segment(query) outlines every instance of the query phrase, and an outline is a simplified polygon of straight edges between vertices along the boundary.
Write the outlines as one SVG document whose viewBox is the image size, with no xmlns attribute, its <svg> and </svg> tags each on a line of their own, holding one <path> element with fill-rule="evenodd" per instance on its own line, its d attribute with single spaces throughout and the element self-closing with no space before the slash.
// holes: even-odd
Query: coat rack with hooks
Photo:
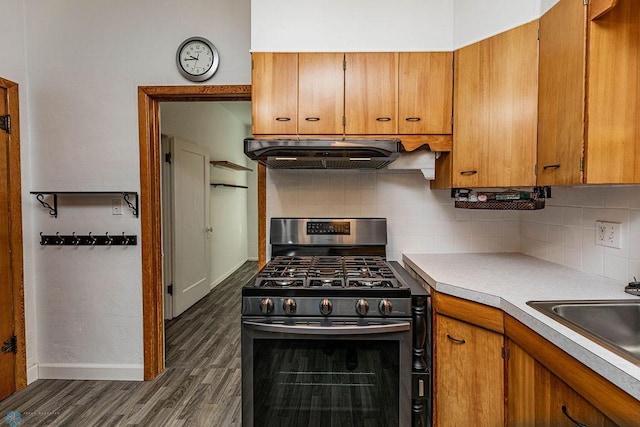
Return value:
<svg viewBox="0 0 640 427">
<path fill-rule="evenodd" d="M 133 246 L 137 245 L 137 235 L 125 235 L 125 233 L 112 235 L 108 233 L 95 235 L 91 232 L 87 235 L 78 235 L 74 232 L 70 235 L 61 235 L 59 232 L 54 235 L 46 235 L 41 232 L 40 235 L 40 245 L 63 246 Z"/>
<path fill-rule="evenodd" d="M 138 208 L 139 202 L 139 197 L 137 192 L 127 191 L 96 191 L 92 192 L 90 191 L 84 192 L 80 191 L 76 192 L 70 191 L 33 191 L 29 193 L 36 195 L 36 198 L 44 208 L 48 209 L 51 216 L 57 218 L 58 210 L 58 195 L 121 195 L 127 205 L 132 211 L 136 218 L 139 216 L 139 212 Z M 53 206 L 45 200 L 45 196 L 50 195 L 52 196 Z M 134 196 L 134 200 L 130 200 L 130 196 Z"/>
</svg>

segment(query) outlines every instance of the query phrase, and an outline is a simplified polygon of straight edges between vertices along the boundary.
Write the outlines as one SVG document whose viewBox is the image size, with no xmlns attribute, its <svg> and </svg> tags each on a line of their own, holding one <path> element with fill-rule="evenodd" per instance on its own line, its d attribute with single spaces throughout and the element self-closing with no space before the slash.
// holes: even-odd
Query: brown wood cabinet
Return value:
<svg viewBox="0 0 640 427">
<path fill-rule="evenodd" d="M 346 135 L 369 134 L 397 134 L 398 58 L 398 53 L 346 53 L 345 58 L 346 67 L 345 74 L 345 114 L 346 120 L 345 131 Z"/>
<path fill-rule="evenodd" d="M 343 133 L 344 101 L 344 53 L 298 53 L 299 74 L 298 105 L 299 120 L 298 129 L 298 134 L 318 134 L 338 135 Z"/>
<path fill-rule="evenodd" d="M 399 59 L 398 133 L 407 135 L 414 134 L 452 134 L 453 70 L 453 52 L 400 52 Z"/>
<path fill-rule="evenodd" d="M 509 342 L 508 374 L 508 392 L 507 403 L 508 425 L 525 427 L 532 426 L 563 426 L 572 427 L 576 425 L 571 419 L 591 427 L 607 427 L 617 425 L 594 406 L 515 343 Z"/>
<path fill-rule="evenodd" d="M 298 53 L 252 53 L 252 134 L 297 134 L 298 111 Z"/>
<path fill-rule="evenodd" d="M 454 84 L 454 146 L 450 156 L 443 157 L 440 162 L 451 162 L 451 176 L 436 176 L 436 181 L 432 181 L 432 188 L 459 187 L 490 187 L 533 186 L 536 182 L 535 172 L 537 123 L 537 69 L 538 47 L 537 33 L 538 23 L 534 21 L 455 51 Z"/>
<path fill-rule="evenodd" d="M 634 0 L 604 1 L 591 1 L 588 6 L 572 0 L 562 0 L 540 18 L 540 34 L 538 176 L 538 185 L 607 184 L 640 183 L 640 121 L 637 116 L 640 105 L 640 83 L 637 77 L 640 73 L 640 29 L 637 24 L 640 14 L 640 3 Z"/>
<path fill-rule="evenodd" d="M 504 369 L 503 352 L 504 340 L 502 334 L 486 328 L 502 330 L 502 314 L 499 310 L 440 294 L 434 293 L 434 323 L 433 327 L 434 363 L 433 369 L 434 375 L 434 426 L 453 426 L 472 425 L 499 426 L 504 425 Z M 478 324 L 467 323 L 467 319 L 478 319 Z M 449 317 L 453 315 L 463 319 Z"/>
<path fill-rule="evenodd" d="M 408 151 L 427 143 L 435 150 L 449 150 L 451 146 L 451 131 L 453 76 L 453 52 L 388 52 L 381 53 L 253 53 L 253 129 L 253 135 L 329 135 L 372 136 L 400 135 Z"/>
</svg>

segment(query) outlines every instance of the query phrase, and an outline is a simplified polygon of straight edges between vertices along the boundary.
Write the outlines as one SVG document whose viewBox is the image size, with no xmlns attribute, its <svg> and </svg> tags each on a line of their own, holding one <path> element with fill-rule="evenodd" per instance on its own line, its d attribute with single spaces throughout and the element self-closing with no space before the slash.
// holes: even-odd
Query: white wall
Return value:
<svg viewBox="0 0 640 427">
<path fill-rule="evenodd" d="M 250 21 L 249 0 L 192 1 L 187 4 L 170 0 L 117 0 L 106 2 L 71 0 L 27 0 L 26 5 L 26 40 L 29 77 L 29 103 L 28 120 L 30 132 L 32 182 L 26 190 L 48 189 L 63 190 L 139 190 L 137 91 L 139 85 L 189 85 L 176 70 L 175 50 L 184 39 L 194 35 L 201 35 L 211 40 L 220 51 L 221 61 L 217 74 L 205 84 L 248 84 L 250 80 Z M 41 377 L 63 377 L 72 371 L 75 378 L 103 377 L 132 379 L 142 377 L 142 315 L 140 246 L 125 248 L 70 248 L 38 247 L 33 255 L 25 254 L 25 264 L 34 268 L 37 297 L 39 361 Z M 47 233 L 116 232 L 140 233 L 140 222 L 125 208 L 122 216 L 111 216 L 110 200 L 60 200 L 60 216 L 53 220 L 32 197 L 24 197 L 24 210 L 34 213 L 34 225 L 25 230 L 25 241 L 36 242 L 40 231 Z M 3 25 L 0 35 L 4 36 L 6 31 Z"/>
<path fill-rule="evenodd" d="M 2 15 L 10 18 L 4 18 L 0 31 L 0 77 L 13 81 L 19 85 L 19 91 L 21 147 L 21 179 L 23 198 L 28 198 L 31 184 L 30 152 L 31 152 L 29 120 L 28 80 L 27 69 L 27 49 L 25 35 L 25 5 L 23 1 L 17 0 L 3 0 L 2 5 Z M 34 281 L 34 271 L 32 263 L 24 262 L 25 317 L 27 367 L 28 371 L 27 379 L 29 383 L 37 379 L 37 339 L 36 298 L 36 287 Z M 29 260 L 33 258 L 34 241 L 28 237 L 32 226 L 32 210 L 23 208 L 23 229 L 25 233 L 23 249 L 25 259 Z"/>
<path fill-rule="evenodd" d="M 357 171 L 313 171 L 277 170 L 267 169 L 267 217 L 287 216 L 298 217 L 384 217 L 388 219 L 388 236 L 387 257 L 391 260 L 400 260 L 402 252 L 441 253 L 450 252 L 517 252 L 519 248 L 519 212 L 501 211 L 482 211 L 455 209 L 448 190 L 430 191 L 428 182 L 419 171 Z"/>
<path fill-rule="evenodd" d="M 482 1 L 472 0 L 455 0 L 454 23 L 454 45 L 456 49 L 497 34 L 539 18 L 541 9 L 540 0 L 486 0 Z"/>
<path fill-rule="evenodd" d="M 603 276 L 626 283 L 635 277 L 640 278 L 640 186 L 611 187 L 599 186 L 581 187 L 553 188 L 553 198 L 547 200 L 548 205 L 545 209 L 521 214 L 521 252 L 576 269 Z M 621 223 L 622 249 L 606 248 L 595 244 L 595 220 L 602 220 Z"/>
<path fill-rule="evenodd" d="M 218 103 L 212 102 L 172 102 L 161 104 L 161 133 L 174 136 L 194 143 L 208 149 L 211 160 L 226 160 L 243 166 L 250 161 L 244 154 L 242 141 L 247 135 L 247 126 Z M 210 241 L 210 278 L 212 287 L 217 285 L 248 259 L 248 193 L 246 189 L 219 187 L 210 187 L 210 224 L 214 229 Z M 254 180 L 248 180 L 249 173 L 256 176 L 256 172 L 239 172 L 219 167 L 210 167 L 211 182 L 220 182 L 239 185 L 255 185 Z"/>
<path fill-rule="evenodd" d="M 251 51 L 307 52 L 312 51 L 449 51 L 453 49 L 453 2 L 438 0 L 326 0 L 313 2 L 296 0 L 251 0 L 252 25 Z"/>
</svg>

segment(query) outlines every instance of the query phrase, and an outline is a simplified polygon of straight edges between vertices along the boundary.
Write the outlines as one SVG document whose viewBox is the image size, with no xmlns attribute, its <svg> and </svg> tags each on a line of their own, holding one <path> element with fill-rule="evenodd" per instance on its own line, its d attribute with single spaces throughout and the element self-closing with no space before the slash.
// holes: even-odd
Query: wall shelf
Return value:
<svg viewBox="0 0 640 427">
<path fill-rule="evenodd" d="M 237 171 L 244 171 L 253 172 L 253 170 L 244 166 L 239 165 L 228 161 L 210 161 L 211 165 L 218 166 L 230 169 Z"/>
<path fill-rule="evenodd" d="M 230 184 L 222 183 L 211 183 L 210 185 L 214 187 L 220 186 L 225 187 L 238 188 L 242 188 L 246 189 L 248 188 L 247 186 Z"/>
<path fill-rule="evenodd" d="M 75 196 L 90 195 L 118 195 L 122 196 L 126 204 L 132 211 L 136 218 L 139 216 L 139 197 L 137 192 L 129 191 L 31 191 L 30 194 L 36 195 L 36 198 L 44 208 L 49 209 L 49 214 L 57 219 L 58 210 L 57 206 L 58 202 L 58 195 L 71 195 Z M 43 199 L 48 195 L 53 196 L 53 206 Z M 134 201 L 129 200 L 129 196 L 134 196 Z"/>
</svg>

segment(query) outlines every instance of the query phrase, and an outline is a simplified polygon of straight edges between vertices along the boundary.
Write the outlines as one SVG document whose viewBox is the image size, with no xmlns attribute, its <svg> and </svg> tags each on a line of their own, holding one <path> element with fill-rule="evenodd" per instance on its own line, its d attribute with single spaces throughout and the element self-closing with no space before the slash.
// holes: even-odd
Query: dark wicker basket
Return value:
<svg viewBox="0 0 640 427">
<path fill-rule="evenodd" d="M 534 210 L 543 209 L 545 206 L 545 199 L 529 199 L 531 200 L 513 201 L 493 201 L 479 202 L 459 201 L 455 201 L 455 208 L 472 209 L 506 210 Z"/>
</svg>

